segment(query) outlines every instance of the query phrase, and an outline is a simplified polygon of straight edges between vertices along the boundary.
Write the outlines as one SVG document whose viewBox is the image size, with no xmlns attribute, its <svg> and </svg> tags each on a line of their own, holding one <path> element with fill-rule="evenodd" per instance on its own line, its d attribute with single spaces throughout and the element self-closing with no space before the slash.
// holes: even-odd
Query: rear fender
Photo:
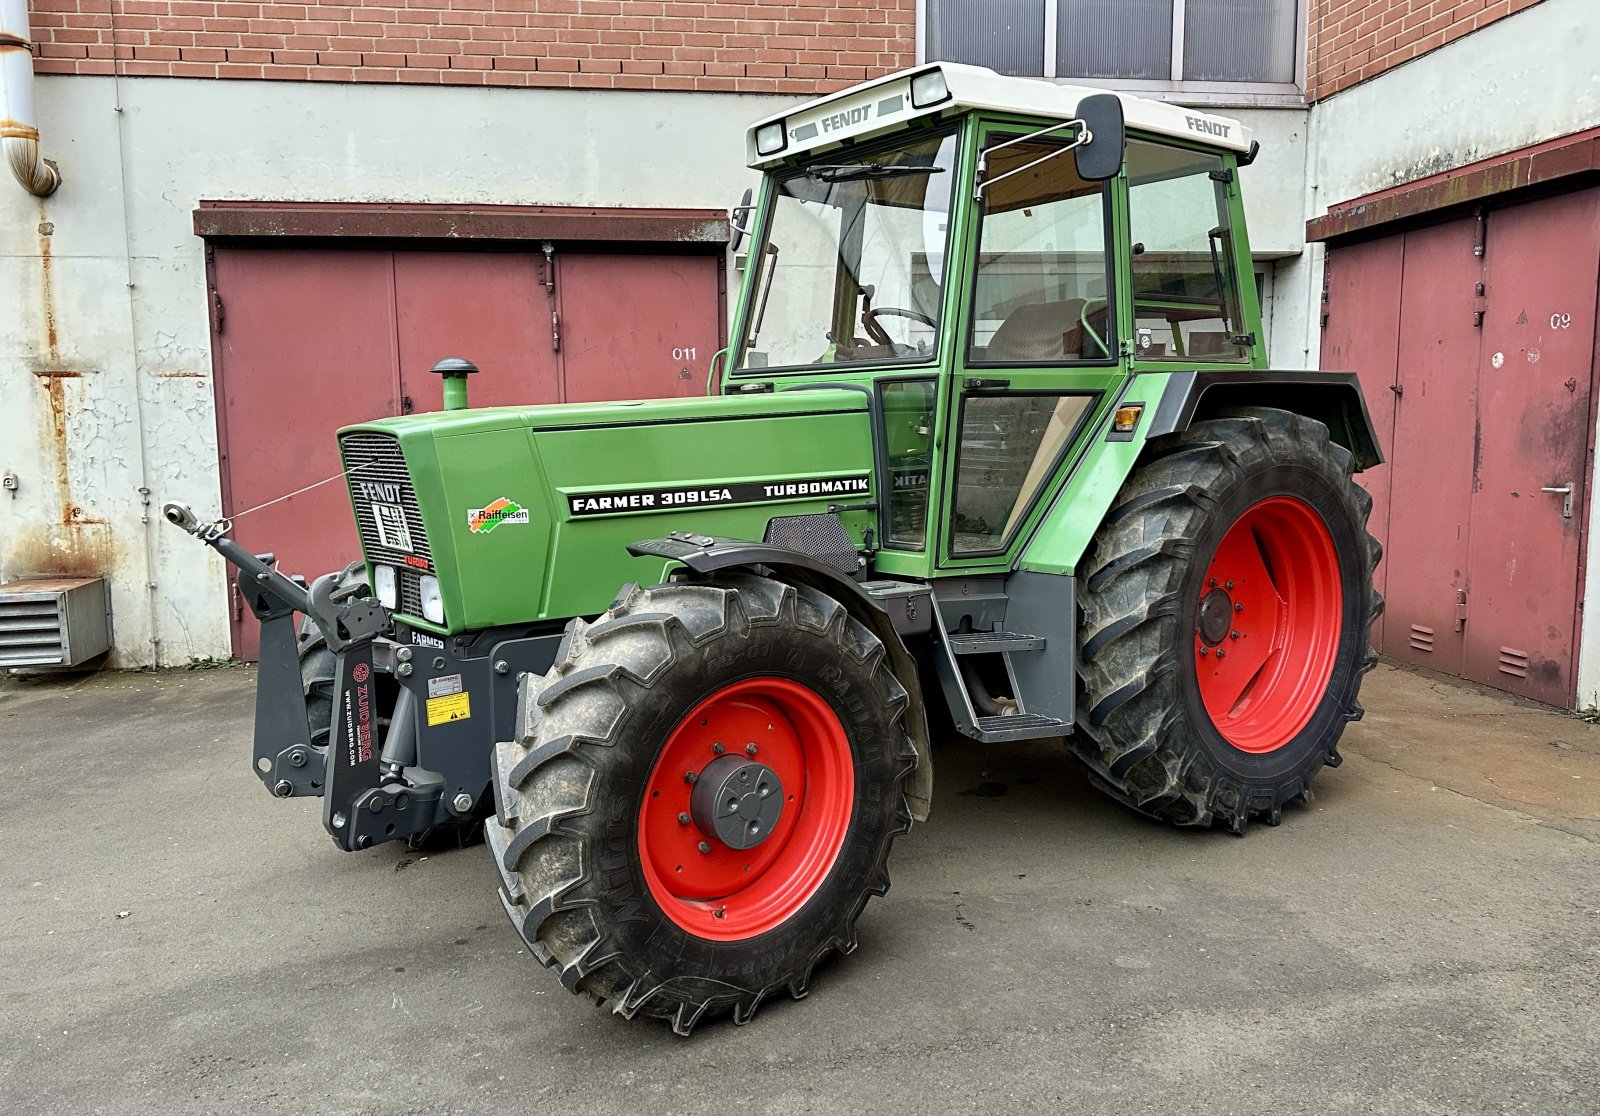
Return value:
<svg viewBox="0 0 1600 1116">
<path fill-rule="evenodd" d="M 1171 374 L 1146 436 L 1152 438 L 1185 430 L 1194 422 L 1216 416 L 1222 409 L 1241 406 L 1271 407 L 1313 418 L 1327 426 L 1333 440 L 1351 452 L 1357 472 L 1382 464 L 1384 458 L 1355 372 L 1278 371 L 1189 371 Z"/>
<path fill-rule="evenodd" d="M 1137 467 L 1143 448 L 1152 439 L 1177 433 L 1230 407 L 1265 406 L 1287 410 L 1324 422 L 1332 438 L 1351 452 L 1357 472 L 1382 463 L 1382 454 L 1355 373 L 1285 372 L 1241 370 L 1235 371 L 1142 372 L 1132 377 L 1119 395 L 1118 406 L 1140 405 L 1143 411 L 1132 434 L 1110 430 L 1111 416 L 1090 436 L 1091 442 L 1022 551 L 1016 568 L 1031 572 L 1072 575 L 1128 476 Z"/>
<path fill-rule="evenodd" d="M 906 796 L 914 821 L 927 821 L 931 807 L 933 773 L 927 717 L 916 663 L 894 626 L 889 614 L 852 579 L 808 554 L 767 543 L 682 534 L 630 544 L 628 551 L 635 556 L 668 558 L 701 575 L 732 569 L 763 567 L 765 575 L 786 583 L 806 586 L 828 594 L 840 602 L 852 617 L 868 628 L 885 647 L 890 667 L 910 697 L 905 724 L 917 755 L 917 764 L 906 783 Z"/>
</svg>

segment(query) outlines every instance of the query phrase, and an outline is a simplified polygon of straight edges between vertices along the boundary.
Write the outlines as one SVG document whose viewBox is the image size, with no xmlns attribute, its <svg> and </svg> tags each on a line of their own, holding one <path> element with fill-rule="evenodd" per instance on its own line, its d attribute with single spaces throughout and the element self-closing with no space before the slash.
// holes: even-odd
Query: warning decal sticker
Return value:
<svg viewBox="0 0 1600 1116">
<path fill-rule="evenodd" d="M 442 724 L 469 719 L 471 715 L 470 708 L 469 694 L 465 692 L 430 698 L 426 702 L 427 726 L 432 727 Z"/>
</svg>

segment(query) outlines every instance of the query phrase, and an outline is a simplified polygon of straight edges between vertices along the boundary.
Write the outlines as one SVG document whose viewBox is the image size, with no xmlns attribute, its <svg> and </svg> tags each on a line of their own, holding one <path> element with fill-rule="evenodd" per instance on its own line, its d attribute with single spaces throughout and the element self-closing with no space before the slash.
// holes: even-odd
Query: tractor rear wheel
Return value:
<svg viewBox="0 0 1600 1116">
<path fill-rule="evenodd" d="M 498 745 L 495 786 L 499 818 L 488 821 L 489 842 L 503 875 L 502 899 L 532 953 L 570 989 L 623 1016 L 665 1017 L 684 1035 L 702 1018 L 727 1012 L 743 1024 L 774 991 L 803 996 L 818 961 L 856 948 L 855 923 L 869 898 L 888 890 L 886 863 L 893 839 L 910 826 L 903 785 L 916 760 L 904 723 L 909 696 L 887 664 L 884 646 L 835 599 L 819 591 L 739 571 L 710 580 L 628 588 L 596 623 L 572 622 L 549 674 L 523 680 L 521 742 Z"/>
<path fill-rule="evenodd" d="M 1152 443 L 1142 464 L 1126 482 L 1079 569 L 1080 632 L 1079 725 L 1070 743 L 1103 790 L 1142 813 L 1182 825 L 1224 824 L 1239 834 L 1253 816 L 1276 826 L 1284 804 L 1310 800 L 1312 779 L 1323 766 L 1339 766 L 1337 744 L 1346 724 L 1362 716 L 1358 693 L 1362 677 L 1376 662 L 1368 631 L 1383 607 L 1372 581 L 1380 545 L 1365 531 L 1372 498 L 1351 480 L 1351 457 L 1317 420 L 1271 408 L 1241 408 Z"/>
</svg>

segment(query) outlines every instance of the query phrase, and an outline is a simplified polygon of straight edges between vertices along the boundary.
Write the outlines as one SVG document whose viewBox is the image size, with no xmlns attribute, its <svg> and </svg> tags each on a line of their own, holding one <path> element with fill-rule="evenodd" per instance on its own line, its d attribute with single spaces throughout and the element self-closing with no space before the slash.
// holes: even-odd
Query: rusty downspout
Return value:
<svg viewBox="0 0 1600 1116">
<path fill-rule="evenodd" d="M 0 143 L 13 174 L 26 190 L 39 198 L 53 194 L 61 182 L 56 166 L 40 158 L 40 141 L 33 95 L 33 70 L 27 0 L 0 0 Z"/>
</svg>

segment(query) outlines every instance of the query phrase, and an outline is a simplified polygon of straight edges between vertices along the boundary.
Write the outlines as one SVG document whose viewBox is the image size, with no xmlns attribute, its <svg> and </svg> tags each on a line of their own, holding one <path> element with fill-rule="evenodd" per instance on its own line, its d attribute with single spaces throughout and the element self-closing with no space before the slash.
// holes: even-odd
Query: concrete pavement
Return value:
<svg viewBox="0 0 1600 1116">
<path fill-rule="evenodd" d="M 271 800 L 248 768 L 252 671 L 241 669 L 0 682 L 0 849 L 0 1110 L 8 1113 L 371 1112 L 899 1112 L 1597 1114 L 1600 1094 L 1600 727 L 1483 691 L 1381 665 L 1367 682 L 1368 719 L 1347 733 L 1343 768 L 1322 773 L 1316 802 L 1242 838 L 1175 831 L 1140 820 L 1095 794 L 1057 744 L 938 748 L 935 815 L 896 846 L 893 890 L 863 916 L 859 951 L 820 970 L 807 1001 L 769 1003 L 751 1026 L 707 1025 L 685 1042 L 660 1025 L 620 1022 L 573 998 L 524 955 L 496 900 L 483 847 L 422 856 L 394 846 L 342 855 L 321 832 L 317 802 Z"/>
</svg>

